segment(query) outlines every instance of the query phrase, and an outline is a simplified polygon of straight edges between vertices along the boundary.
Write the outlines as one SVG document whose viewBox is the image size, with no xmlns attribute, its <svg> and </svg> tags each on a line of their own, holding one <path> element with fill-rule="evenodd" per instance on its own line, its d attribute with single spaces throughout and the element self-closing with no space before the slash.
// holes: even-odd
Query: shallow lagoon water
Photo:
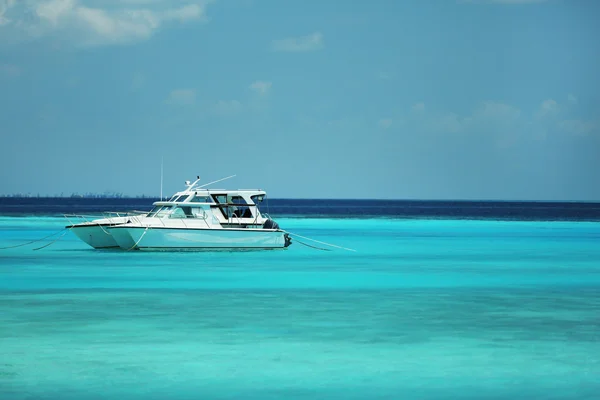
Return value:
<svg viewBox="0 0 600 400">
<path fill-rule="evenodd" d="M 596 399 L 600 386 L 600 222 L 560 222 L 412 219 L 276 218 L 280 225 L 291 232 L 358 250 L 319 251 L 299 244 L 322 245 L 297 238 L 288 250 L 228 252 L 144 252 L 100 251 L 89 248 L 69 232 L 47 248 L 32 250 L 53 240 L 0 251 L 0 399 L 136 399 L 159 398 L 182 399 L 313 399 L 320 398 L 503 399 L 526 398 L 563 399 Z M 0 247 L 16 245 L 58 232 L 65 224 L 63 217 L 0 217 Z"/>
</svg>

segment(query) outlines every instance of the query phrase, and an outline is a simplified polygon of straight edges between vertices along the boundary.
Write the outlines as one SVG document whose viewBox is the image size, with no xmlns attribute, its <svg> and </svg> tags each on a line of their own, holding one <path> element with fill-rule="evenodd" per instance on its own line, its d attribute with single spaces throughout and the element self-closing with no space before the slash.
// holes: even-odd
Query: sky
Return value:
<svg viewBox="0 0 600 400">
<path fill-rule="evenodd" d="M 234 178 L 215 186 L 222 188 L 262 188 L 273 198 L 328 198 L 600 201 L 600 3 L 596 0 L 379 0 L 369 1 L 311 0 L 0 0 L 0 193 L 63 194 L 116 192 L 128 195 L 159 195 L 162 158 L 165 195 L 184 189 L 184 182 L 199 176 L 204 183 L 234 174 Z"/>
</svg>

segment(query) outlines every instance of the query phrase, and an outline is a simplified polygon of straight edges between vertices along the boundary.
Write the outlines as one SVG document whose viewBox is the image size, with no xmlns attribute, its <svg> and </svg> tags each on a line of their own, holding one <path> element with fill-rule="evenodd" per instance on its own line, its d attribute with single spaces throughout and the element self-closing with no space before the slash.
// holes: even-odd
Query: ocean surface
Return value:
<svg viewBox="0 0 600 400">
<path fill-rule="evenodd" d="M 270 200 L 267 211 L 283 228 L 298 235 L 356 250 L 348 251 L 297 238 L 287 250 L 221 252 L 156 252 L 93 250 L 68 231 L 63 213 L 94 214 L 103 211 L 148 210 L 155 199 L 0 199 L 0 399 L 394 399 L 600 399 L 600 203 L 452 202 L 341 200 Z M 331 250 L 314 249 L 301 243 Z"/>
</svg>

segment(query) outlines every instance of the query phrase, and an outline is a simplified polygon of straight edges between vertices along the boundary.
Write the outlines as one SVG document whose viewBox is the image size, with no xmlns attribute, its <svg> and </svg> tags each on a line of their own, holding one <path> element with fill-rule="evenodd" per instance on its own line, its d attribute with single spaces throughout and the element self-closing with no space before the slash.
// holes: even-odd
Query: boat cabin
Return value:
<svg viewBox="0 0 600 400">
<path fill-rule="evenodd" d="M 219 225 L 223 227 L 245 227 L 259 228 L 268 220 L 260 213 L 259 206 L 266 196 L 266 192 L 259 189 L 241 189 L 235 190 L 213 189 L 191 189 L 174 194 L 168 201 L 160 201 L 153 203 L 154 207 L 149 213 L 146 218 L 190 219 L 203 220 L 209 225 Z"/>
</svg>

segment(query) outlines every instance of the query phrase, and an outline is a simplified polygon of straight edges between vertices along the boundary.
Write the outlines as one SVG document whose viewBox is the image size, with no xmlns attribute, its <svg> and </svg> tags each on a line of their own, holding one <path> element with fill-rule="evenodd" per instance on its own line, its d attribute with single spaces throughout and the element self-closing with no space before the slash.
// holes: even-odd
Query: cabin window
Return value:
<svg viewBox="0 0 600 400">
<path fill-rule="evenodd" d="M 234 205 L 230 207 L 230 216 L 236 218 L 234 217 L 241 218 L 252 218 L 253 216 L 250 207 L 247 206 L 247 202 L 243 197 L 239 196 L 232 196 L 231 201 Z"/>
<path fill-rule="evenodd" d="M 205 196 L 196 194 L 190 201 L 190 202 L 203 203 L 212 203 L 212 198 L 211 200 L 210 196 Z"/>
<path fill-rule="evenodd" d="M 174 201 L 180 202 L 184 202 L 187 198 L 190 195 L 186 194 L 183 194 L 185 195 L 182 195 L 177 199 Z"/>
<path fill-rule="evenodd" d="M 195 218 L 206 219 L 207 217 L 206 211 L 201 208 L 197 207 L 189 207 L 191 208 L 192 218 Z"/>
<path fill-rule="evenodd" d="M 161 206 L 156 206 L 149 212 L 148 217 L 154 217 L 158 211 L 163 207 Z"/>
<path fill-rule="evenodd" d="M 212 197 L 217 204 L 226 204 L 227 200 L 226 199 L 226 195 L 222 194 L 213 194 Z M 228 218 L 227 211 L 226 207 L 218 207 L 222 215 L 226 218 Z"/>
<path fill-rule="evenodd" d="M 213 195 L 213 197 L 216 203 L 221 204 L 225 204 L 227 200 L 226 199 L 226 195 L 222 194 L 224 195 Z"/>
<path fill-rule="evenodd" d="M 186 218 L 186 217 L 182 209 L 180 208 L 176 208 L 169 216 L 169 218 L 174 219 L 179 219 Z"/>
<path fill-rule="evenodd" d="M 234 218 L 253 218 L 252 212 L 244 198 L 240 196 L 231 196 L 229 200 L 232 205 L 225 207 L 219 207 L 220 211 L 224 218 L 228 219 L 233 217 Z M 216 195 L 212 195 L 215 201 L 219 204 L 229 204 L 227 200 L 227 195 L 223 194 Z"/>
<path fill-rule="evenodd" d="M 160 218 L 161 218 L 169 214 L 173 207 L 164 206 L 166 207 L 162 207 L 156 214 L 155 217 Z"/>
<path fill-rule="evenodd" d="M 255 209 L 258 214 L 260 210 L 260 209 L 259 205 L 264 201 L 265 195 L 263 194 L 259 194 L 261 195 L 255 195 L 251 196 L 252 203 L 253 202 L 256 206 L 256 208 Z"/>
</svg>

